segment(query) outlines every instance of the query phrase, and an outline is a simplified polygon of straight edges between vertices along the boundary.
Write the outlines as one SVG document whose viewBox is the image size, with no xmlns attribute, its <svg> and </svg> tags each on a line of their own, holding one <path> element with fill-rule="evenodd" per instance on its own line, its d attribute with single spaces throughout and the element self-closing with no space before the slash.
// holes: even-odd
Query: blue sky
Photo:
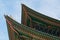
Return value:
<svg viewBox="0 0 60 40">
<path fill-rule="evenodd" d="M 4 14 L 7 15 L 11 16 L 12 18 L 13 16 L 13 20 L 14 19 L 20 23 L 21 23 L 21 3 L 26 5 L 31 8 L 34 9 L 34 10 L 46 15 L 54 18 L 60 20 L 60 0 L 0 0 L 0 40 L 9 40 L 8 35 L 7 28 L 4 16 Z"/>
</svg>

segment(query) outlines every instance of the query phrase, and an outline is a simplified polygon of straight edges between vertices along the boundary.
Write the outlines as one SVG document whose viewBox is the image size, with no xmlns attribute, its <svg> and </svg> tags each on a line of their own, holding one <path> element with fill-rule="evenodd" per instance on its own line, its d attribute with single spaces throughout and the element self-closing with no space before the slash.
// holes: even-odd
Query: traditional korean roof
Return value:
<svg viewBox="0 0 60 40">
<path fill-rule="evenodd" d="M 26 25 L 25 21 L 28 19 L 28 15 L 30 18 L 30 16 L 38 19 L 44 21 L 44 22 L 52 25 L 59 26 L 60 28 L 60 20 L 58 20 L 48 16 L 38 12 L 30 8 L 23 4 L 22 5 L 22 19 L 21 17 L 22 21 L 20 21 L 24 24 L 25 23 Z"/>
<path fill-rule="evenodd" d="M 60 36 L 60 20 L 55 19 L 45 15 L 41 13 L 37 12 L 23 4 L 22 5 L 22 18 L 20 19 L 22 19 L 21 23 L 27 26 L 40 31 L 50 34 L 56 36 L 60 37 L 59 34 Z"/>
<path fill-rule="evenodd" d="M 6 19 L 7 26 L 9 37 L 10 40 L 21 40 L 19 39 L 25 40 L 23 39 L 30 40 L 35 40 L 33 39 L 38 40 L 60 40 L 59 36 L 60 38 L 60 21 L 58 20 L 47 16 L 35 11 L 28 7 L 23 4 L 22 5 L 22 19 L 21 17 L 22 21 L 21 19 L 21 24 L 16 21 L 7 15 L 5 15 L 5 19 Z"/>
<path fill-rule="evenodd" d="M 21 37 L 23 37 L 25 40 L 25 38 L 28 39 L 34 40 L 32 39 L 39 40 L 60 40 L 60 38 L 49 34 L 47 33 L 42 32 L 31 28 L 22 24 L 19 23 L 8 16 L 5 16 L 7 24 L 9 34 L 10 40 L 17 40 Z"/>
</svg>

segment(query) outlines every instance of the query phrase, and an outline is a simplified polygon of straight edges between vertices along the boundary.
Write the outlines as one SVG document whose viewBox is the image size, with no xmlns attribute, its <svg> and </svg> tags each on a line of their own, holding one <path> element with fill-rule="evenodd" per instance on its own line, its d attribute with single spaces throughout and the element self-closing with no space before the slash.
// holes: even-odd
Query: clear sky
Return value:
<svg viewBox="0 0 60 40">
<path fill-rule="evenodd" d="M 54 18 L 60 20 L 60 0 L 0 0 L 0 40 L 9 40 L 8 35 L 6 23 L 4 16 L 4 14 L 7 15 L 14 17 L 12 18 L 14 19 L 20 23 L 21 23 L 21 4 L 24 4 L 38 12 L 39 12 L 46 15 Z"/>
</svg>

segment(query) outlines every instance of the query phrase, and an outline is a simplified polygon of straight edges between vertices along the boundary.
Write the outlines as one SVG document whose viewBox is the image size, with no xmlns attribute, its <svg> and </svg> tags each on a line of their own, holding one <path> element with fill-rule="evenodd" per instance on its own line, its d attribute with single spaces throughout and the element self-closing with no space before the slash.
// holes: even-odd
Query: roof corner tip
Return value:
<svg viewBox="0 0 60 40">
<path fill-rule="evenodd" d="M 25 4 L 21 3 L 22 6 Z"/>
<path fill-rule="evenodd" d="M 27 6 L 25 4 L 21 3 L 22 6 Z"/>
<path fill-rule="evenodd" d="M 10 15 L 8 15 L 4 14 L 5 19 L 6 17 L 10 17 Z"/>
<path fill-rule="evenodd" d="M 4 14 L 4 17 L 8 16 Z"/>
<path fill-rule="evenodd" d="M 22 2 L 21 5 L 24 5 Z"/>
</svg>

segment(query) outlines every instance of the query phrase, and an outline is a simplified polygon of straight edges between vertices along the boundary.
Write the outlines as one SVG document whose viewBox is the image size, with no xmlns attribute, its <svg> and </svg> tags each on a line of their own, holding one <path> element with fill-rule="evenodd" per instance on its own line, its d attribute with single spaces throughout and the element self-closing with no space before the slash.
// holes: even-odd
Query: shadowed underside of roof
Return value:
<svg viewBox="0 0 60 40">
<path fill-rule="evenodd" d="M 21 24 L 16 21 L 10 17 L 6 15 L 5 16 L 7 24 L 8 31 L 9 35 L 9 39 L 12 40 L 21 40 L 19 39 L 24 40 L 24 39 L 29 40 L 60 40 L 59 36 L 60 38 L 60 21 L 47 16 L 37 12 L 29 8 L 23 4 L 22 5 L 22 16 L 21 20 L 22 18 L 21 22 L 23 22 Z"/>
<path fill-rule="evenodd" d="M 21 23 L 27 26 L 37 30 L 40 31 L 50 34 L 56 36 L 60 37 L 59 34 L 60 36 L 60 21 L 47 16 L 37 12 L 31 9 L 23 4 L 22 5 L 22 18 L 20 19 L 22 19 Z"/>
<path fill-rule="evenodd" d="M 21 17 L 22 21 L 22 24 L 24 22 L 23 19 L 28 19 L 26 17 L 29 15 L 35 16 L 36 18 L 42 20 L 47 23 L 49 23 L 53 25 L 60 26 L 60 20 L 55 19 L 47 16 L 41 13 L 35 11 L 28 7 L 23 4 L 22 5 L 22 19 Z"/>
<path fill-rule="evenodd" d="M 47 34 L 50 34 L 44 33 L 44 32 L 41 32 L 19 23 L 12 19 L 9 16 L 5 16 L 7 22 L 8 24 L 9 35 L 10 35 L 10 38 L 13 38 L 12 40 L 15 38 L 15 40 L 18 38 L 19 39 L 20 36 L 19 35 L 23 35 L 28 37 L 32 39 L 37 39 L 37 40 L 56 40 L 57 39 L 57 40 L 60 40 L 58 37 Z M 15 38 L 15 35 L 17 34 L 17 38 Z M 11 28 L 11 31 L 10 30 L 9 28 Z M 13 31 L 13 33 L 10 32 Z M 10 26 L 12 26 L 10 27 Z M 17 33 L 15 34 L 15 33 Z M 12 36 L 12 35 L 14 35 Z M 8 21 L 7 20 L 8 20 Z M 12 27 L 12 28 L 11 27 Z M 13 33 L 14 33 L 14 34 Z M 27 38 L 28 39 L 28 38 Z M 11 40 L 11 39 L 10 40 Z"/>
</svg>

